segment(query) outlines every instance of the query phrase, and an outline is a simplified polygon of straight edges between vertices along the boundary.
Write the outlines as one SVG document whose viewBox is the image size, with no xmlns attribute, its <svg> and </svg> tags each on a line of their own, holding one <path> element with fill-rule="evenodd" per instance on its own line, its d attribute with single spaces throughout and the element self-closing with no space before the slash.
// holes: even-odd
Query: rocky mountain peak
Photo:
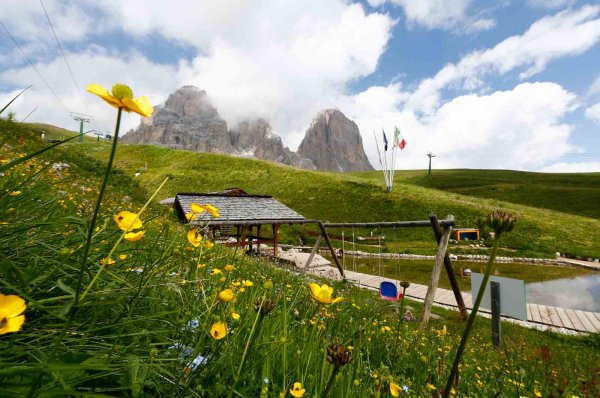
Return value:
<svg viewBox="0 0 600 398">
<path fill-rule="evenodd" d="M 357 125 L 340 111 L 336 109 L 327 109 L 318 113 L 307 130 L 304 139 L 300 145 L 297 152 L 300 157 L 310 159 L 319 170 L 342 171 L 368 171 L 373 169 L 364 151 L 361 136 Z"/>
<path fill-rule="evenodd" d="M 280 136 L 275 133 L 268 121 L 262 118 L 244 119 L 228 131 L 227 123 L 219 115 L 217 108 L 212 105 L 206 92 L 194 86 L 183 86 L 170 95 L 164 105 L 156 107 L 152 118 L 144 118 L 136 130 L 132 130 L 123 137 L 122 142 L 154 144 L 202 152 L 216 152 L 256 158 L 285 164 L 300 168 L 311 169 L 343 171 L 372 170 L 365 155 L 357 125 L 348 119 L 339 110 L 329 109 L 319 112 L 311 124 L 298 152 L 294 153 L 284 146 Z"/>
</svg>

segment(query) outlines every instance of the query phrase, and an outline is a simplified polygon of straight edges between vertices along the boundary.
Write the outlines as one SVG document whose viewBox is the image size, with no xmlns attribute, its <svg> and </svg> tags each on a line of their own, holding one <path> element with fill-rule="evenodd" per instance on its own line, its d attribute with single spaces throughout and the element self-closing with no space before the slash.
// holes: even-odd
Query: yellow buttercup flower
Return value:
<svg viewBox="0 0 600 398">
<path fill-rule="evenodd" d="M 187 221 L 190 222 L 196 220 L 197 216 L 197 214 L 192 212 L 193 213 L 186 213 L 186 215 L 185 216 Z"/>
<path fill-rule="evenodd" d="M 240 316 L 240 314 L 235 312 L 233 312 L 232 311 L 231 316 L 234 320 L 239 320 Z"/>
<path fill-rule="evenodd" d="M 242 283 L 244 286 L 249 287 L 253 286 L 253 282 L 249 280 L 243 280 Z"/>
<path fill-rule="evenodd" d="M 213 268 L 210 273 L 210 274 L 214 276 L 217 275 L 222 274 L 222 271 L 221 270 L 217 268 Z"/>
<path fill-rule="evenodd" d="M 21 194 L 23 192 L 19 191 L 13 191 L 9 192 L 9 195 L 12 196 L 17 196 Z"/>
<path fill-rule="evenodd" d="M 119 84 L 115 84 L 112 89 L 112 93 L 110 93 L 103 87 L 97 84 L 91 84 L 86 87 L 87 91 L 98 96 L 115 108 L 121 108 L 128 112 L 134 112 L 145 117 L 150 117 L 153 113 L 153 108 L 148 99 L 144 96 L 134 99 L 132 91 L 127 85 Z"/>
<path fill-rule="evenodd" d="M 216 218 L 220 217 L 219 211 L 216 207 L 209 204 L 208 204 L 204 206 L 207 212 L 208 211 L 211 215 L 212 217 Z"/>
<path fill-rule="evenodd" d="M 138 241 L 142 239 L 145 233 L 145 231 L 139 231 L 135 232 L 129 232 L 124 235 L 124 238 L 130 242 L 134 242 Z"/>
<path fill-rule="evenodd" d="M 219 301 L 220 300 L 224 302 L 230 302 L 234 297 L 234 293 L 232 289 L 226 289 L 222 291 L 218 294 Z"/>
<path fill-rule="evenodd" d="M 214 247 L 214 243 L 212 241 L 208 240 L 207 240 L 204 245 L 207 249 L 212 249 Z"/>
<path fill-rule="evenodd" d="M 315 283 L 309 283 L 309 287 L 311 291 L 313 298 L 317 301 L 324 304 L 331 304 L 339 302 L 344 299 L 340 297 L 333 299 L 332 297 L 334 289 L 325 284 L 320 286 Z"/>
<path fill-rule="evenodd" d="M 119 257 L 120 260 L 126 260 L 128 259 L 128 255 L 126 254 L 120 254 Z"/>
<path fill-rule="evenodd" d="M 99 263 L 101 264 L 99 265 L 112 265 L 116 263 L 116 261 L 110 258 L 102 258 Z"/>
<path fill-rule="evenodd" d="M 305 392 L 305 390 L 300 382 L 295 382 L 293 386 L 294 387 L 290 389 L 290 393 L 293 397 L 300 398 L 304 396 Z"/>
<path fill-rule="evenodd" d="M 430 390 L 432 391 L 437 389 L 436 388 L 433 384 L 429 383 L 427 383 L 426 387 Z"/>
<path fill-rule="evenodd" d="M 229 264 L 228 264 L 224 266 L 224 270 L 228 272 L 232 272 L 235 268 L 233 265 Z"/>
<path fill-rule="evenodd" d="M 132 231 L 137 229 L 142 228 L 142 221 L 139 219 L 137 214 L 126 211 L 122 211 L 113 217 L 113 218 L 117 225 L 120 230 L 127 231 Z"/>
<path fill-rule="evenodd" d="M 212 326 L 210 330 L 210 334 L 214 339 L 219 340 L 225 337 L 227 333 L 227 324 L 223 322 L 217 322 L 212 325 Z"/>
<path fill-rule="evenodd" d="M 15 295 L 8 295 L 0 294 L 0 335 L 13 332 L 16 332 L 20 330 L 25 320 L 25 316 L 21 314 L 26 310 L 26 304 L 23 298 Z"/>
<path fill-rule="evenodd" d="M 191 203 L 191 205 L 190 206 L 193 213 L 198 215 L 206 211 L 206 207 L 203 205 L 202 205 L 195 203 Z"/>
<path fill-rule="evenodd" d="M 198 247 L 200 244 L 202 240 L 202 235 L 201 235 L 199 230 L 197 229 L 191 229 L 187 234 L 187 238 L 190 244 L 196 247 Z"/>
<path fill-rule="evenodd" d="M 402 390 L 401 386 L 400 386 L 393 382 L 390 382 L 389 388 L 390 386 L 390 392 L 393 397 L 400 397 Z"/>
</svg>

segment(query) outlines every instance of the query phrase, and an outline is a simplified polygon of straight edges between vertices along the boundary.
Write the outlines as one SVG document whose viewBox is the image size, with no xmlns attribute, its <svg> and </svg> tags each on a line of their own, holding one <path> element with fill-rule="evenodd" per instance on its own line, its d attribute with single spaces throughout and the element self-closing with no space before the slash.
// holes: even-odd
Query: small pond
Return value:
<svg viewBox="0 0 600 398">
<path fill-rule="evenodd" d="M 563 279 L 541 282 L 530 283 L 526 285 L 526 295 L 528 303 L 534 303 L 587 311 L 600 312 L 600 274 L 595 275 L 581 276 L 570 279 Z"/>
</svg>

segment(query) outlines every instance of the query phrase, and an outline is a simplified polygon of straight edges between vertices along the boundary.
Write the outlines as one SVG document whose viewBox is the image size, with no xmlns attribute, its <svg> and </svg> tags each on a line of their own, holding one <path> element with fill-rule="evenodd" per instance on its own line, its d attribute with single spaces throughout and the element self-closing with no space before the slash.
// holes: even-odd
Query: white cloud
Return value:
<svg viewBox="0 0 600 398">
<path fill-rule="evenodd" d="M 426 168 L 427 164 L 426 152 L 433 151 L 437 156 L 434 161 L 435 166 L 441 168 L 501 168 L 534 170 L 576 149 L 568 140 L 574 127 L 560 122 L 563 116 L 574 109 L 575 95 L 554 83 L 523 83 L 508 91 L 498 91 L 488 95 L 477 95 L 473 94 L 457 97 L 442 106 L 429 116 L 420 116 L 409 110 L 398 111 L 392 106 L 385 106 L 378 102 L 384 92 L 390 103 L 398 102 L 405 94 L 399 91 L 399 86 L 377 88 L 378 96 L 365 92 L 347 100 L 342 110 L 354 116 L 364 135 L 365 147 L 373 164 L 378 164 L 372 131 L 376 131 L 377 139 L 381 140 L 381 127 L 385 128 L 389 136 L 395 125 L 400 127 L 408 144 L 406 148 L 398 154 L 397 167 L 401 169 Z"/>
<path fill-rule="evenodd" d="M 483 84 L 483 79 L 487 74 L 494 72 L 502 75 L 514 70 L 526 68 L 519 74 L 522 79 L 528 78 L 544 70 L 548 63 L 561 57 L 578 55 L 588 50 L 600 40 L 600 18 L 596 18 L 600 12 L 600 6 L 584 6 L 577 10 L 564 11 L 552 16 L 545 17 L 535 22 L 524 34 L 509 37 L 490 49 L 470 53 L 455 64 L 448 64 L 433 77 L 422 81 L 407 103 L 411 109 L 432 113 L 439 105 L 442 89 L 449 87 L 456 87 L 471 90 Z"/>
<path fill-rule="evenodd" d="M 156 37 L 196 48 L 197 54 L 192 61 L 169 66 L 153 63 L 132 49 L 136 47 L 129 37 L 124 44 L 133 47 L 127 50 L 125 56 L 86 44 L 83 51 L 69 54 L 68 58 L 80 83 L 100 82 L 109 86 L 118 81 L 131 84 L 134 89 L 149 94 L 159 103 L 182 84 L 194 84 L 206 90 L 223 117 L 230 123 L 249 115 L 266 117 L 292 147 L 298 145 L 311 118 L 321 109 L 334 106 L 334 99 L 342 95 L 348 82 L 374 72 L 381 55 L 385 50 L 394 22 L 389 16 L 379 13 L 366 13 L 361 5 L 338 0 L 326 1 L 314 0 L 288 3 L 265 1 L 231 3 L 219 1 L 204 2 L 200 5 L 195 1 L 152 2 L 134 0 L 125 2 L 96 2 L 92 10 L 96 18 L 94 26 L 102 26 L 114 34 L 131 35 L 141 41 Z M 27 96 L 53 112 L 39 110 L 35 115 L 37 119 L 63 124 L 68 118 L 57 102 L 27 66 L 11 66 L 0 73 L 0 82 L 12 86 L 36 82 L 36 88 Z M 62 60 L 55 57 L 36 65 L 68 107 L 85 112 L 73 88 Z M 47 28 L 41 30 L 40 9 L 35 8 L 22 6 L 15 19 L 15 27 L 19 20 L 37 31 L 49 33 Z M 72 13 L 85 14 L 93 2 L 87 1 L 70 4 L 75 9 Z M 99 107 L 93 112 L 101 122 L 112 120 Z M 75 36 L 90 35 L 90 31 L 82 31 Z M 112 128 L 112 121 L 102 128 Z M 27 110 L 18 108 L 19 114 Z"/>
<path fill-rule="evenodd" d="M 573 163 L 559 162 L 546 167 L 544 167 L 539 170 L 540 172 L 555 173 L 577 173 L 596 172 L 600 172 L 600 162 L 585 162 Z"/>
<path fill-rule="evenodd" d="M 528 0 L 527 3 L 530 7 L 536 8 L 553 9 L 563 8 L 568 7 L 574 4 L 575 0 Z"/>
<path fill-rule="evenodd" d="M 595 94 L 600 94 L 600 76 L 598 76 L 594 82 L 592 84 L 589 89 L 588 94 L 592 95 Z"/>
<path fill-rule="evenodd" d="M 590 107 L 585 110 L 585 116 L 589 119 L 594 121 L 598 123 L 600 123 L 600 103 L 598 103 Z"/>
<path fill-rule="evenodd" d="M 77 123 L 69 116 L 69 111 L 95 115 L 95 124 L 88 125 L 87 129 L 99 129 L 103 131 L 110 131 L 114 128 L 115 110 L 96 97 L 87 92 L 83 94 L 87 107 L 82 102 L 80 97 L 65 72 L 65 66 L 62 58 L 56 58 L 51 63 L 37 64 L 37 68 L 57 94 L 58 100 L 50 93 L 30 67 L 14 68 L 0 72 L 0 85 L 6 84 L 24 86 L 34 83 L 33 87 L 23 94 L 9 109 L 17 113 L 18 120 L 24 117 L 34 108 L 38 108 L 28 121 L 39 121 L 77 130 Z M 154 64 L 140 54 L 134 52 L 125 57 L 110 53 L 98 47 L 93 47 L 84 52 L 68 55 L 70 65 L 81 84 L 98 83 L 110 89 L 115 82 L 127 82 L 132 88 L 136 96 L 147 95 L 153 103 L 163 102 L 173 87 L 177 87 L 186 75 L 191 76 L 189 66 L 182 64 L 175 66 Z M 124 118 L 121 132 L 139 125 L 139 117 L 133 114 Z M 15 95 L 11 92 L 3 94 L 0 98 L 1 103 L 5 103 Z"/>
<path fill-rule="evenodd" d="M 438 28 L 445 29 L 455 29 L 470 32 L 481 30 L 487 30 L 495 26 L 495 21 L 488 18 L 477 18 L 469 16 L 467 11 L 473 0 L 421 0 L 417 1 L 411 0 L 388 0 L 389 3 L 402 7 L 406 16 L 408 26 L 418 25 L 430 29 Z M 373 7 L 378 7 L 384 5 L 387 0 L 369 0 L 369 4 Z"/>
</svg>

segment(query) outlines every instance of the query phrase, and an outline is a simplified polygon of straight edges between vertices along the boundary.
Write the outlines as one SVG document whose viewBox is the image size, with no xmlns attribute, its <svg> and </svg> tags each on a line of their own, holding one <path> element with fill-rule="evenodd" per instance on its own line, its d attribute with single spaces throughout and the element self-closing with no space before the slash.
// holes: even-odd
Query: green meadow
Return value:
<svg viewBox="0 0 600 398">
<path fill-rule="evenodd" d="M 472 226 L 492 211 L 502 209 L 517 215 L 515 228 L 500 239 L 500 246 L 514 254 L 552 256 L 555 251 L 600 257 L 598 219 L 494 198 L 481 198 L 424 186 L 400 179 L 393 193 L 386 194 L 380 182 L 363 176 L 302 171 L 269 163 L 214 154 L 201 154 L 149 146 L 119 145 L 96 221 L 92 223 L 110 148 L 106 143 L 66 143 L 29 159 L 25 156 L 48 146 L 35 131 L 0 119 L 0 396 L 5 397 L 289 397 L 441 397 L 465 325 L 456 312 L 434 308 L 435 317 L 423 328 L 400 317 L 407 308 L 420 317 L 422 304 L 408 300 L 396 303 L 381 300 L 375 292 L 361 290 L 345 282 L 331 282 L 293 272 L 208 242 L 206 235 L 200 243 L 188 238 L 190 227 L 179 223 L 172 212 L 156 201 L 182 191 L 213 191 L 236 185 L 252 193 L 272 195 L 307 217 L 333 221 L 377 221 L 424 219 L 432 212 L 454 215 L 460 226 Z M 503 323 L 504 343 L 501 349 L 492 348 L 489 319 L 477 318 L 450 393 L 459 397 L 592 397 L 600 395 L 600 340 L 597 335 L 567 336 Z M 420 253 L 435 250 L 430 230 L 399 234 L 384 250 L 419 248 Z M 141 239 L 132 238 L 119 220 L 124 210 L 139 215 Z M 288 242 L 311 241 L 311 229 L 286 229 Z M 329 284 L 332 289 L 310 290 L 309 283 Z M 20 328 L 12 328 L 23 312 L 25 319 Z M 26 309 L 16 304 L 15 295 L 24 301 Z"/>
<path fill-rule="evenodd" d="M 267 162 L 224 155 L 184 151 L 149 145 L 122 145 L 118 148 L 115 163 L 118 169 L 131 177 L 140 172 L 136 180 L 143 189 L 150 190 L 166 177 L 170 178 L 161 193 L 161 198 L 172 196 L 179 192 L 210 192 L 229 187 L 239 187 L 251 193 L 271 195 L 306 217 L 334 222 L 353 222 L 407 220 L 424 220 L 432 212 L 443 218 L 449 213 L 455 217 L 458 227 L 477 227 L 487 214 L 495 210 L 509 211 L 519 219 L 519 229 L 505 238 L 503 255 L 553 258 L 556 252 L 585 257 L 600 258 L 600 219 L 578 213 L 579 202 L 566 200 L 563 205 L 567 211 L 550 210 L 543 205 L 527 205 L 504 198 L 484 198 L 422 186 L 411 179 L 419 172 L 408 172 L 406 177 L 398 176 L 392 193 L 386 193 L 381 176 L 376 173 L 357 173 L 347 174 L 306 171 Z M 429 230 L 398 231 L 394 239 L 400 243 L 400 251 L 421 254 L 434 254 L 436 245 Z M 82 145 L 66 144 L 60 151 L 68 158 L 88 156 L 99 161 L 106 160 L 111 146 L 107 143 L 88 143 Z M 589 181 L 589 190 L 580 195 L 595 212 L 599 208 L 588 199 L 587 193 L 599 192 L 600 176 L 596 174 L 566 175 L 562 177 L 563 185 L 571 179 Z M 315 239 L 308 228 L 297 228 L 286 230 L 289 244 L 310 243 Z M 459 245 L 457 252 L 482 253 Z M 522 191 L 522 197 L 531 197 L 534 187 Z M 395 244 L 389 243 L 386 250 L 399 251 Z M 387 230 L 388 241 L 393 241 L 394 234 Z M 514 181 L 513 172 L 501 172 L 507 174 Z M 482 236 L 487 237 L 488 230 L 483 229 Z M 332 234 L 341 235 L 342 231 L 332 231 Z M 480 171 L 480 175 L 487 175 L 488 171 Z M 346 229 L 346 236 L 352 232 Z M 548 182 L 546 188 L 554 184 Z"/>
</svg>

